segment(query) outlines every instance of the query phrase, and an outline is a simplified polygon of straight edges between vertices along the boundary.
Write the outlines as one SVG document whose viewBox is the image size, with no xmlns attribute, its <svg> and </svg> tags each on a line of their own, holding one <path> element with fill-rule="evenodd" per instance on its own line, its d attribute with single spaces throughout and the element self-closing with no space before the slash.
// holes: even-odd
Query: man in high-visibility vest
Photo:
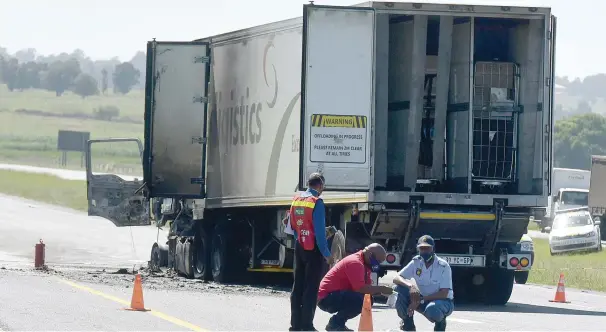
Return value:
<svg viewBox="0 0 606 332">
<path fill-rule="evenodd" d="M 290 298 L 291 304 L 291 322 L 290 331 L 316 331 L 313 325 L 313 321 L 317 302 L 317 296 L 320 282 L 323 276 L 324 268 L 331 254 L 327 243 L 325 227 L 325 207 L 320 195 L 324 188 L 325 179 L 320 173 L 312 173 L 308 180 L 308 189 L 304 192 L 295 195 L 289 213 L 290 224 L 294 232 L 295 242 L 294 282 Z"/>
</svg>

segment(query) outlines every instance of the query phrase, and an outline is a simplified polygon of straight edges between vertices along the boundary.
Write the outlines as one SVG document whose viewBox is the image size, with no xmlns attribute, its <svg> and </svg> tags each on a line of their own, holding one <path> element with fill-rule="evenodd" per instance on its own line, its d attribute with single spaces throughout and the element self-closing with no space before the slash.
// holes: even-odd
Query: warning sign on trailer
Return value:
<svg viewBox="0 0 606 332">
<path fill-rule="evenodd" d="M 351 115 L 341 115 L 313 114 L 311 120 L 310 161 L 321 163 L 358 163 L 362 164 L 366 162 L 367 122 L 367 116 Z"/>
</svg>

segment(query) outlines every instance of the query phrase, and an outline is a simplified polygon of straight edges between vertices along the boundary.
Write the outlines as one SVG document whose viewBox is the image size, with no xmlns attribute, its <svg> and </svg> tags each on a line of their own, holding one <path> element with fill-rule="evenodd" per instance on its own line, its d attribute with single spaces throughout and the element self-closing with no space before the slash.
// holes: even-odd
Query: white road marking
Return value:
<svg viewBox="0 0 606 332">
<path fill-rule="evenodd" d="M 448 321 L 460 323 L 467 324 L 483 324 L 482 322 L 471 320 L 459 318 L 452 317 L 448 317 L 447 320 Z"/>
</svg>

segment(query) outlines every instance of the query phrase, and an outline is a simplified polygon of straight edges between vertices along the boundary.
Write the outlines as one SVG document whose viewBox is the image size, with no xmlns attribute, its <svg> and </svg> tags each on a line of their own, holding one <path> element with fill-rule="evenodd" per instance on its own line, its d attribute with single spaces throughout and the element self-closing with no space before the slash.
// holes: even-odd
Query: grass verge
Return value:
<svg viewBox="0 0 606 332">
<path fill-rule="evenodd" d="M 22 91 L 17 91 L 9 92 L 5 84 L 0 84 L 0 100 L 3 100 L 0 109 L 13 110 L 19 109 L 38 110 L 59 114 L 74 113 L 81 113 L 92 114 L 94 110 L 102 106 L 106 106 L 111 105 L 117 107 L 120 111 L 120 116 L 125 116 L 133 118 L 142 118 L 144 107 L 144 91 L 135 89 L 125 95 L 111 93 L 104 95 L 91 96 L 84 98 L 76 95 L 69 91 L 65 92 L 62 96 L 57 97 L 54 92 L 38 89 L 29 89 Z"/>
<path fill-rule="evenodd" d="M 549 252 L 549 245 L 547 239 L 534 239 L 535 257 L 535 261 L 532 269 L 530 273 L 528 282 L 553 286 L 557 286 L 560 273 L 564 273 L 566 287 L 598 291 L 606 291 L 606 250 L 599 252 L 588 252 L 574 253 L 551 256 Z"/>
<path fill-rule="evenodd" d="M 531 231 L 531 230 L 534 231 L 540 231 L 540 228 L 536 222 L 531 222 L 533 221 L 529 222 L 528 226 L 528 230 Z"/>
<path fill-rule="evenodd" d="M 59 130 L 69 130 L 89 132 L 92 139 L 123 137 L 143 138 L 143 106 L 144 100 L 142 91 L 133 91 L 126 95 L 116 95 L 92 96 L 88 98 L 81 98 L 69 93 L 57 98 L 52 92 L 34 89 L 9 92 L 4 84 L 0 84 L 0 156 L 0 163 L 22 164 L 45 167 L 57 167 L 75 169 L 82 169 L 80 152 L 69 152 L 66 165 L 61 164 L 61 152 L 57 150 L 57 138 Z M 110 168 L 109 172 L 125 173 L 123 169 L 136 168 L 140 163 L 137 146 L 133 144 L 110 144 L 96 145 L 93 155 L 93 164 L 103 165 L 102 168 Z M 120 109 L 119 118 L 128 118 L 136 122 L 125 122 L 116 118 L 115 121 L 107 121 L 94 117 L 96 110 L 103 106 L 114 106 Z M 105 169 L 98 169 L 106 173 Z"/>
<path fill-rule="evenodd" d="M 87 199 L 86 182 L 77 180 L 67 180 L 52 175 L 21 172 L 6 170 L 0 170 L 0 191 L 5 194 L 12 195 L 47 203 L 63 206 L 82 211 L 86 211 L 87 207 Z"/>
</svg>

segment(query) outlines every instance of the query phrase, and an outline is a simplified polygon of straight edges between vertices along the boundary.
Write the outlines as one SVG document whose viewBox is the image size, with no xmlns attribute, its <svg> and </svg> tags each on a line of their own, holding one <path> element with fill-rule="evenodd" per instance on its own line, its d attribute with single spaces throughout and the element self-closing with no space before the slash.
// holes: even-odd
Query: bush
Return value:
<svg viewBox="0 0 606 332">
<path fill-rule="evenodd" d="M 109 106 L 101 106 L 93 111 L 93 114 L 94 118 L 98 120 L 111 121 L 116 118 L 119 117 L 120 113 L 120 109 L 118 107 L 111 105 L 107 105 Z"/>
</svg>

